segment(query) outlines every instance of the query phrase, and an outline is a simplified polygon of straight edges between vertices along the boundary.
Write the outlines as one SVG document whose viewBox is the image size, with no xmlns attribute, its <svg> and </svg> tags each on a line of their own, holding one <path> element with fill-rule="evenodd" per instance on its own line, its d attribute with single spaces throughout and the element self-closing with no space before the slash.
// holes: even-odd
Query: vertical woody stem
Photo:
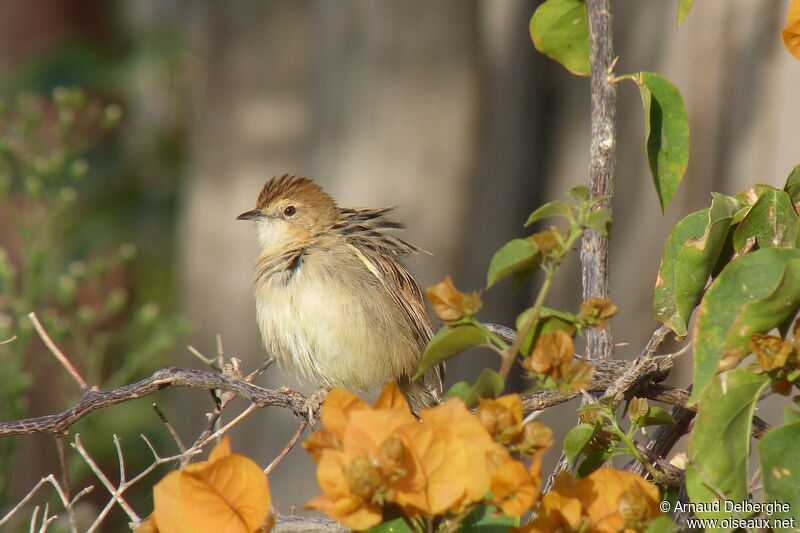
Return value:
<svg viewBox="0 0 800 533">
<path fill-rule="evenodd" d="M 611 14 L 609 0 L 586 0 L 588 18 L 591 71 L 591 136 L 589 182 L 592 197 L 613 195 L 616 135 L 615 128 L 616 102 L 616 86 L 612 78 L 614 59 Z M 587 230 L 583 239 L 580 256 L 582 268 L 583 298 L 608 297 L 609 291 L 608 262 L 608 238 L 592 230 Z M 604 359 L 613 357 L 613 341 L 610 326 L 600 331 L 588 330 L 586 356 L 591 359 Z M 604 201 L 596 208 L 609 208 L 609 201 Z"/>
</svg>

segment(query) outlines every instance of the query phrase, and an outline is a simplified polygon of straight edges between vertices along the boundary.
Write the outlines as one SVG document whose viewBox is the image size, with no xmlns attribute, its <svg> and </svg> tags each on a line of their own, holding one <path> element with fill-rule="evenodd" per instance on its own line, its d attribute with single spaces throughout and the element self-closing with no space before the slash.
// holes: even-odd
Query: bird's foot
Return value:
<svg viewBox="0 0 800 533">
<path fill-rule="evenodd" d="M 306 399 L 306 414 L 309 424 L 314 424 L 318 412 L 319 412 L 324 401 L 327 397 L 330 391 L 330 387 L 321 387 Z"/>
</svg>

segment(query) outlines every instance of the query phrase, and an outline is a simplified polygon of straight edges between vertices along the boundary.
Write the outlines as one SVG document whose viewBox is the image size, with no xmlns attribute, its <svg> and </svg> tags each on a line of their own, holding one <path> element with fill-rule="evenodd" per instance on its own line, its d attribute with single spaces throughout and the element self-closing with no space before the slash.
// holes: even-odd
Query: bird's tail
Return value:
<svg viewBox="0 0 800 533">
<path fill-rule="evenodd" d="M 442 403 L 443 391 L 444 369 L 444 364 L 440 364 L 429 370 L 415 381 L 409 377 L 401 378 L 398 382 L 402 391 L 406 397 L 414 413 L 419 414 L 420 409 L 430 408 Z"/>
</svg>

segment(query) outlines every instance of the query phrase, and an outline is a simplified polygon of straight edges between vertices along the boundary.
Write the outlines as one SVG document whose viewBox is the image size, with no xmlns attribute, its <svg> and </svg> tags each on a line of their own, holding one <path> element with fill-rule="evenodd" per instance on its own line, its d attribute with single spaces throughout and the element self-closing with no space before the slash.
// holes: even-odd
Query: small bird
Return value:
<svg viewBox="0 0 800 533">
<path fill-rule="evenodd" d="M 433 333 L 419 286 L 398 260 L 419 250 L 391 232 L 405 226 L 386 217 L 395 209 L 339 208 L 333 199 L 310 179 L 287 174 L 269 179 L 260 192 L 255 209 L 242 213 L 237 220 L 255 220 L 258 238 L 262 251 L 256 262 L 254 277 L 257 319 L 266 350 L 284 368 L 303 381 L 325 387 L 338 387 L 361 393 L 397 380 L 415 411 L 440 403 L 444 368 L 440 364 L 414 381 L 423 352 Z"/>
</svg>

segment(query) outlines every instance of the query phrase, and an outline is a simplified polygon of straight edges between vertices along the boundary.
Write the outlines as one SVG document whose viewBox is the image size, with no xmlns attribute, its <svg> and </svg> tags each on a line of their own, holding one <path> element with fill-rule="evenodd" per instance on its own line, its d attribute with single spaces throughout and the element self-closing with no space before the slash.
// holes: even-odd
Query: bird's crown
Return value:
<svg viewBox="0 0 800 533">
<path fill-rule="evenodd" d="M 323 191 L 321 187 L 308 178 L 287 174 L 274 177 L 265 184 L 259 195 L 256 207 L 262 210 L 278 201 L 290 199 L 294 201 L 298 201 L 306 205 L 335 208 L 335 202 L 332 197 Z"/>
</svg>

